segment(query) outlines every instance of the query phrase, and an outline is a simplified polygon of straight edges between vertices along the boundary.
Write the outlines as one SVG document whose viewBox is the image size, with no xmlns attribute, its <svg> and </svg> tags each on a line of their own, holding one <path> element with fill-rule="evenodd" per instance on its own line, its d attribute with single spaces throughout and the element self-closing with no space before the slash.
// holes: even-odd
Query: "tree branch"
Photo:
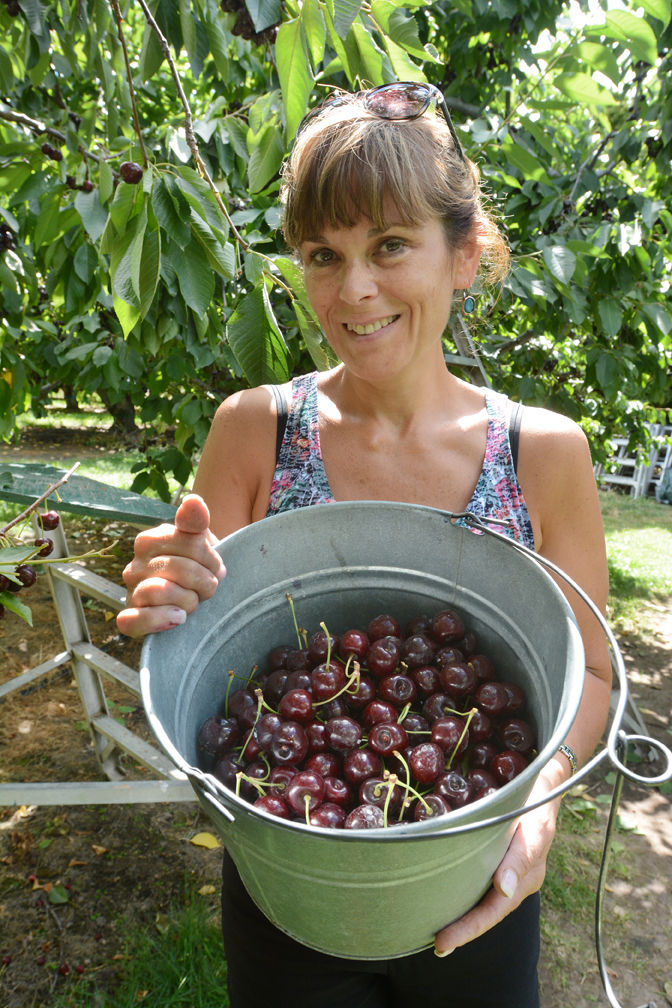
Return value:
<svg viewBox="0 0 672 1008">
<path fill-rule="evenodd" d="M 46 134 L 62 144 L 66 144 L 66 137 L 62 132 L 44 124 L 21 113 L 17 113 L 7 109 L 0 108 L 0 119 L 2 119 L 24 127 L 36 135 Z M 99 157 L 80 145 L 78 149 L 83 156 L 97 162 L 104 160 Z"/>
<path fill-rule="evenodd" d="M 117 32 L 123 53 L 126 67 L 127 79 L 131 101 L 134 125 L 135 132 L 141 149 L 143 161 L 143 166 L 146 168 L 148 164 L 148 160 L 139 121 L 131 68 L 123 30 L 123 19 L 118 0 L 110 0 L 117 26 Z"/>
</svg>

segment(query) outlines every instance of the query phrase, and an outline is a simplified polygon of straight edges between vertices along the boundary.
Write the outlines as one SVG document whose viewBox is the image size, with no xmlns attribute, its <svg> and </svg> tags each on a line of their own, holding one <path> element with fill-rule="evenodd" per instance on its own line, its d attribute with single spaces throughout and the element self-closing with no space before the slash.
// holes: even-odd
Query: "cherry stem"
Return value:
<svg viewBox="0 0 672 1008">
<path fill-rule="evenodd" d="M 355 668 L 353 673 L 346 680 L 346 682 L 342 688 L 332 696 L 327 698 L 324 700 L 312 703 L 313 708 L 318 707 L 324 704 L 329 703 L 336 699 L 342 694 L 346 692 L 356 692 L 349 689 L 355 682 L 358 686 L 360 675 L 359 671 L 360 669 L 359 663 L 355 662 Z M 351 655 L 348 660 L 348 665 L 350 660 Z M 346 666 L 346 675 L 347 673 L 347 664 Z"/>
<path fill-rule="evenodd" d="M 393 791 L 398 779 L 396 774 L 390 774 L 387 781 L 387 794 L 385 800 L 383 811 L 384 822 L 384 826 L 388 827 L 388 813 Z"/>
<path fill-rule="evenodd" d="M 446 763 L 446 769 L 450 770 L 453 760 L 459 749 L 468 730 L 470 722 L 475 714 L 477 713 L 477 708 L 473 707 L 468 713 L 464 727 L 459 739 L 458 740 L 450 757 Z"/>
<path fill-rule="evenodd" d="M 232 683 L 235 677 L 235 673 L 233 669 L 228 670 L 228 680 L 226 689 L 224 706 L 225 716 L 228 717 L 228 708 L 229 696 Z"/>
<path fill-rule="evenodd" d="M 393 755 L 398 758 L 404 767 L 406 772 L 406 781 L 398 781 L 399 785 L 407 792 L 407 795 L 412 795 L 421 801 L 427 812 L 431 811 L 430 807 L 423 797 L 410 783 L 410 769 L 407 762 L 398 750 L 394 750 Z M 400 820 L 403 814 L 404 804 L 402 804 L 399 817 Z"/>
<path fill-rule="evenodd" d="M 307 793 L 304 796 L 305 812 L 305 816 L 306 824 L 310 826 L 310 807 L 311 795 Z"/>
<path fill-rule="evenodd" d="M 321 629 L 323 630 L 326 636 L 327 640 L 327 645 L 326 668 L 328 669 L 330 664 L 331 652 L 331 637 L 329 633 L 325 623 L 322 621 L 320 624 Z"/>
<path fill-rule="evenodd" d="M 298 641 L 299 649 L 301 649 L 304 642 L 302 639 L 296 617 L 295 609 L 293 599 L 290 593 L 286 592 L 286 597 L 289 603 L 292 615 L 293 622 Z"/>
</svg>

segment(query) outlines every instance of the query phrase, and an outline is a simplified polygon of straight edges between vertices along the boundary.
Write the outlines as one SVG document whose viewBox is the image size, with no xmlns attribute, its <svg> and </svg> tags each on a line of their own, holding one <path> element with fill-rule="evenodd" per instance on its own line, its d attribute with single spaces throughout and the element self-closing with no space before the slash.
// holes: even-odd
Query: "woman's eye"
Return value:
<svg viewBox="0 0 672 1008">
<path fill-rule="evenodd" d="M 405 247 L 405 243 L 401 238 L 391 237 L 384 240 L 380 245 L 384 253 L 392 254 L 401 251 Z"/>
<path fill-rule="evenodd" d="M 326 265 L 333 262 L 334 256 L 333 252 L 327 248 L 319 248 L 310 253 L 310 261 L 318 265 Z"/>
</svg>

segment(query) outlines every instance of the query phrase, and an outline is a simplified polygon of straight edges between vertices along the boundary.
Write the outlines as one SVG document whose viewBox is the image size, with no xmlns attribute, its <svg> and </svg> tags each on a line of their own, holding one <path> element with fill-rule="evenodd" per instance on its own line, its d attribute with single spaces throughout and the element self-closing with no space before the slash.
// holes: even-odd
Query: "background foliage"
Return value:
<svg viewBox="0 0 672 1008">
<path fill-rule="evenodd" d="M 560 409 L 583 423 L 599 460 L 611 435 L 624 432 L 643 445 L 643 425 L 670 406 L 672 196 L 672 0 L 639 0 L 635 5 L 589 0 L 569 6 L 557 0 L 444 0 L 431 4 L 392 0 L 220 0 L 53 0 L 0 0 L 0 436 L 12 436 L 17 415 L 29 407 L 39 414 L 53 389 L 64 388 L 72 403 L 98 393 L 123 429 L 145 424 L 144 458 L 134 486 L 167 495 L 166 473 L 186 483 L 217 403 L 233 389 L 328 365 L 328 352 L 302 291 L 300 275 L 279 236 L 278 172 L 300 119 L 327 86 L 354 87 L 400 79 L 429 79 L 443 89 L 467 151 L 478 163 L 515 255 L 515 267 L 499 298 L 482 292 L 474 335 L 494 385 L 518 398 Z M 127 162 L 140 165 L 140 181 L 124 182 Z"/>
</svg>

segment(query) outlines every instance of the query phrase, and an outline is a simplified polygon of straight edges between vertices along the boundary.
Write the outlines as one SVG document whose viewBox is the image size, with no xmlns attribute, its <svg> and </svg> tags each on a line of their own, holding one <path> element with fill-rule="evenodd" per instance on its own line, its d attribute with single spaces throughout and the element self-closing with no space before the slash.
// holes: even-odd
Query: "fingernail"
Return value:
<svg viewBox="0 0 672 1008">
<path fill-rule="evenodd" d="M 454 948 L 449 948 L 442 950 L 440 950 L 435 947 L 434 951 L 436 956 L 440 958 L 443 958 L 451 954 L 454 950 Z"/>
<path fill-rule="evenodd" d="M 183 624 L 185 623 L 187 616 L 186 611 L 178 607 L 171 607 L 169 610 L 169 626 L 171 627 Z"/>
<path fill-rule="evenodd" d="M 518 879 L 514 871 L 510 869 L 505 871 L 501 880 L 500 887 L 503 894 L 507 897 L 512 897 L 517 886 Z"/>
</svg>

